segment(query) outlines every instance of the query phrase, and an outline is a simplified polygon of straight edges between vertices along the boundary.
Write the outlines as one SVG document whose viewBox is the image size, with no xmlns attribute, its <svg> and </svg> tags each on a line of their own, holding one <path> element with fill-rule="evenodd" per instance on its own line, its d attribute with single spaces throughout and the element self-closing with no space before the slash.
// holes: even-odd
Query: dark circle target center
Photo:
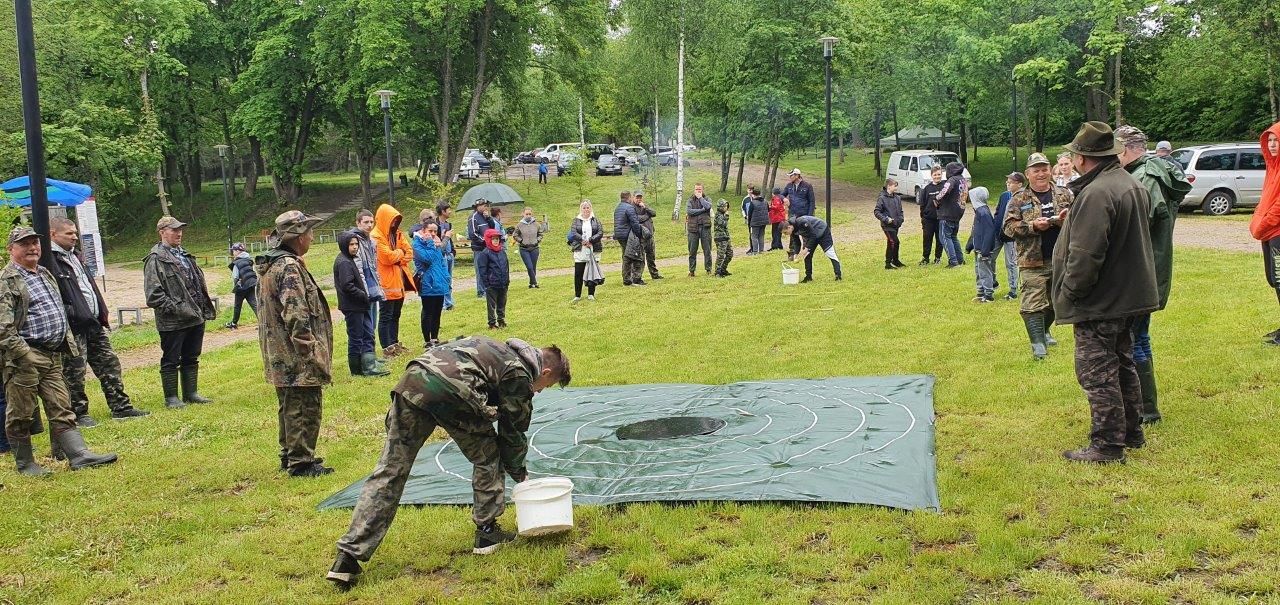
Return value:
<svg viewBox="0 0 1280 605">
<path fill-rule="evenodd" d="M 662 440 L 712 434 L 726 426 L 726 421 L 715 418 L 696 416 L 674 416 L 640 421 L 621 426 L 614 432 L 619 440 Z"/>
</svg>

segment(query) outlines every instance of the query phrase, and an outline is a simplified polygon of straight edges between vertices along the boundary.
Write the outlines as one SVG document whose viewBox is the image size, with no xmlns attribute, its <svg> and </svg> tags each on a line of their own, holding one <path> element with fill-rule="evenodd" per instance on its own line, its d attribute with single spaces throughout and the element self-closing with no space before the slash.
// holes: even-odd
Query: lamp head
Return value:
<svg viewBox="0 0 1280 605">
<path fill-rule="evenodd" d="M 830 36 L 821 38 L 823 49 L 824 57 L 829 58 L 833 57 L 833 48 L 838 39 L 838 38 Z"/>
<path fill-rule="evenodd" d="M 224 144 L 213 145 L 216 150 L 217 150 L 219 157 L 223 158 L 227 157 L 227 153 L 229 149 L 229 146 Z"/>
<path fill-rule="evenodd" d="M 388 109 L 390 105 L 390 98 L 396 94 L 394 91 L 383 89 L 375 92 L 379 96 L 381 101 L 381 107 L 384 109 Z"/>
</svg>

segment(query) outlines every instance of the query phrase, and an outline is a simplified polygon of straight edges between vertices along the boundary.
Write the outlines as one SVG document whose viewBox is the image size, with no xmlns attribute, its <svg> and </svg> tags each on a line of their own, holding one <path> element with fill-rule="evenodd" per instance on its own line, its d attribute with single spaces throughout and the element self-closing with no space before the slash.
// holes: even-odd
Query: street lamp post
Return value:
<svg viewBox="0 0 1280 605">
<path fill-rule="evenodd" d="M 226 163 L 229 146 L 224 144 L 220 144 L 214 146 L 218 153 L 221 167 L 224 195 L 224 208 L 226 215 L 226 220 L 228 244 L 228 251 L 234 243 L 232 233 L 232 221 L 230 211 L 230 200 L 231 196 Z"/>
<path fill-rule="evenodd" d="M 832 84 L 831 69 L 833 57 L 833 48 L 838 39 L 834 37 L 828 36 L 822 38 L 825 67 L 826 97 L 826 127 L 825 131 L 826 167 L 825 203 L 826 207 L 826 220 L 829 226 L 831 224 L 832 186 L 831 167 L 832 107 Z"/>
<path fill-rule="evenodd" d="M 384 131 L 388 185 L 388 194 L 389 202 L 393 207 L 395 203 L 394 196 L 394 172 L 392 164 L 391 120 L 389 111 L 390 107 L 390 99 L 396 92 L 384 89 L 375 92 L 380 98 L 380 103 L 384 118 Z M 443 174 L 444 167 L 441 168 Z"/>
<path fill-rule="evenodd" d="M 1011 133 L 1012 155 L 1012 172 L 1018 172 L 1018 161 L 1017 156 L 1019 144 L 1018 139 L 1018 125 L 1016 76 L 1015 72 L 1011 70 Z"/>
</svg>

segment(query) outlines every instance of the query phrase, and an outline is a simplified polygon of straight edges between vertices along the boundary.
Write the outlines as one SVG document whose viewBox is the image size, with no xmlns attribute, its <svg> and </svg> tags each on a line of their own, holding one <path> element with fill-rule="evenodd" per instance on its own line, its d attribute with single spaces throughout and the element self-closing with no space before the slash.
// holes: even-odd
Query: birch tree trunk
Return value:
<svg viewBox="0 0 1280 605">
<path fill-rule="evenodd" d="M 684 172 L 683 153 L 685 118 L 684 94 L 685 78 L 684 72 L 685 62 L 685 36 L 682 22 L 678 48 L 678 88 L 677 93 L 678 113 L 675 152 L 676 168 L 676 187 L 672 218 L 673 222 L 678 221 L 684 188 Z"/>
</svg>

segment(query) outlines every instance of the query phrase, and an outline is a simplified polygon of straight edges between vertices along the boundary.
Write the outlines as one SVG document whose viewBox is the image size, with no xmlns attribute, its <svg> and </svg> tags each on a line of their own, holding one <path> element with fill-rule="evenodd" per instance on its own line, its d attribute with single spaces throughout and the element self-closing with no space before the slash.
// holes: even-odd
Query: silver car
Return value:
<svg viewBox="0 0 1280 605">
<path fill-rule="evenodd" d="M 1228 214 L 1236 207 L 1255 207 L 1259 202 L 1266 170 L 1266 165 L 1259 143 L 1228 143 L 1196 146 L 1181 148 L 1173 152 L 1170 157 L 1181 165 L 1193 187 L 1179 206 L 1183 209 L 1199 208 L 1206 214 L 1218 216 Z"/>
</svg>

